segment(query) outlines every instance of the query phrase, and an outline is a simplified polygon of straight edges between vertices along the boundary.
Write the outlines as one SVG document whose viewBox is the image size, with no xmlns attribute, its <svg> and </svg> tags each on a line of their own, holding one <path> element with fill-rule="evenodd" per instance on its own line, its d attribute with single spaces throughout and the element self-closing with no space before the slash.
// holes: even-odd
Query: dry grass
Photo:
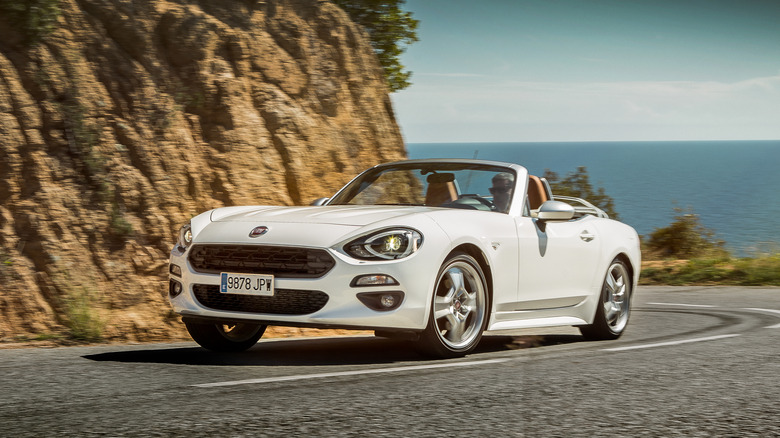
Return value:
<svg viewBox="0 0 780 438">
<path fill-rule="evenodd" d="M 643 263 L 640 278 L 640 284 L 667 285 L 731 285 L 754 286 L 780 286 L 780 254 L 772 254 L 746 258 L 720 257 L 701 257 L 688 260 L 650 260 Z"/>
</svg>

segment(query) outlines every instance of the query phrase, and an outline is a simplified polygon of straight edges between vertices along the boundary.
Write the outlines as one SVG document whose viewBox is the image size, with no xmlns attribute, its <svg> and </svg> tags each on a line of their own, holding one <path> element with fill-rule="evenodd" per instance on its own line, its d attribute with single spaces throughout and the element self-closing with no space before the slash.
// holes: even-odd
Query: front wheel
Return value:
<svg viewBox="0 0 780 438">
<path fill-rule="evenodd" d="M 616 339 L 621 336 L 627 325 L 630 313 L 630 306 L 632 294 L 632 281 L 625 263 L 619 259 L 615 259 L 611 263 L 604 280 L 600 298 L 596 311 L 593 323 L 589 325 L 579 327 L 580 331 L 584 337 L 590 340 L 607 340 Z"/>
<path fill-rule="evenodd" d="M 465 355 L 473 351 L 479 342 L 488 320 L 488 299 L 487 284 L 482 270 L 474 258 L 464 253 L 455 253 L 446 260 L 438 273 L 428 324 L 421 336 L 418 344 L 423 353 L 441 357 L 456 357 Z"/>
<path fill-rule="evenodd" d="M 203 347 L 209 350 L 219 352 L 238 352 L 247 350 L 257 343 L 264 333 L 267 326 L 265 325 L 242 323 L 231 323 L 227 324 L 194 322 L 185 320 L 184 323 L 189 333 L 193 340 Z"/>
</svg>

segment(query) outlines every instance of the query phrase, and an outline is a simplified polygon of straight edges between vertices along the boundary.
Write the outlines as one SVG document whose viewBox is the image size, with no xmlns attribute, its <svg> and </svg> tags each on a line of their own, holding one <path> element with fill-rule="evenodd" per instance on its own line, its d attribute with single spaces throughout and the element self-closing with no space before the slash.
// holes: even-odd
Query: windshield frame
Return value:
<svg viewBox="0 0 780 438">
<path fill-rule="evenodd" d="M 482 160 L 452 159 L 445 160 L 427 159 L 400 161 L 378 165 L 361 173 L 336 193 L 325 205 L 333 206 L 338 205 L 360 205 L 364 206 L 379 205 L 388 205 L 397 206 L 405 204 L 351 204 L 350 201 L 380 176 L 390 171 L 428 171 L 422 175 L 440 172 L 471 170 L 495 173 L 509 173 L 514 177 L 512 194 L 508 202 L 508 208 L 504 211 L 492 211 L 508 214 L 519 215 L 522 211 L 522 206 L 524 202 L 524 194 L 527 187 L 527 170 L 523 167 L 516 164 Z"/>
</svg>

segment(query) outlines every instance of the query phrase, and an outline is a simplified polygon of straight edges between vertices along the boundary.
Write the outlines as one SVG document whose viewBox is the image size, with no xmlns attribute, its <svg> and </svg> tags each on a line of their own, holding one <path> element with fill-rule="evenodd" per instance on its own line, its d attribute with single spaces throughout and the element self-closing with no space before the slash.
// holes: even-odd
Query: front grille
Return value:
<svg viewBox="0 0 780 438">
<path fill-rule="evenodd" d="M 318 249 L 260 245 L 195 245 L 190 251 L 189 260 L 194 270 L 203 273 L 214 273 L 227 272 L 269 274 L 284 278 L 317 278 L 326 274 L 336 264 L 333 258 L 326 250 Z"/>
<path fill-rule="evenodd" d="M 329 299 L 328 295 L 320 291 L 281 289 L 275 289 L 275 296 L 257 296 L 220 293 L 220 286 L 196 284 L 193 288 L 195 297 L 203 306 L 217 310 L 235 311 L 255 313 L 290 315 L 303 315 L 313 313 L 323 308 Z"/>
</svg>

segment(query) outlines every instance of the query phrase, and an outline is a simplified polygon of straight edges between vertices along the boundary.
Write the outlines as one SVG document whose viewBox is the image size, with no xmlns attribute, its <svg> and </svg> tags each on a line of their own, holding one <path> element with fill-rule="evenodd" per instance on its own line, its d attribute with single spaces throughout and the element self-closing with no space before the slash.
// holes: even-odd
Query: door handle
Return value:
<svg viewBox="0 0 780 438">
<path fill-rule="evenodd" d="M 595 239 L 595 234 L 589 233 L 588 230 L 584 230 L 580 235 L 580 237 L 583 241 L 588 242 L 589 242 Z"/>
</svg>

